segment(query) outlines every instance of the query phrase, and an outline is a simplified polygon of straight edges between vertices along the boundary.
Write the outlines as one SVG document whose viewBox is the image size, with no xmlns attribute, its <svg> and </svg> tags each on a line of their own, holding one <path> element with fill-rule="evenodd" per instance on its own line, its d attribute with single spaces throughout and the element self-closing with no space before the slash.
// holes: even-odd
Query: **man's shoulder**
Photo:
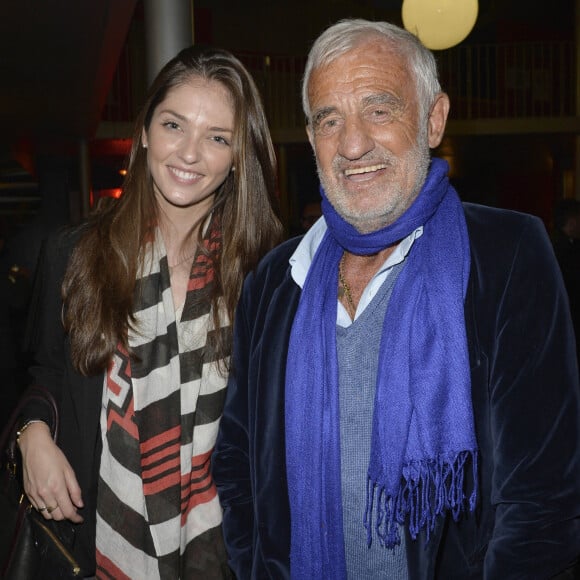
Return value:
<svg viewBox="0 0 580 580">
<path fill-rule="evenodd" d="M 556 272 L 558 267 L 550 239 L 544 223 L 539 217 L 517 211 L 470 204 L 464 204 L 471 256 L 472 271 L 478 272 L 488 280 L 496 280 L 499 289 L 513 274 L 515 267 L 519 272 L 539 270 L 544 271 L 544 282 L 548 277 L 548 272 Z"/>
<path fill-rule="evenodd" d="M 289 260 L 300 242 L 301 237 L 287 240 L 268 252 L 253 271 L 249 273 L 244 283 L 241 299 L 244 309 L 250 318 L 255 319 L 260 311 L 265 311 L 272 307 L 274 296 L 284 296 L 282 302 L 286 308 L 292 298 L 299 294 L 299 287 L 293 280 L 291 274 L 291 268 Z"/>
<path fill-rule="evenodd" d="M 275 273 L 276 272 L 286 272 L 289 266 L 289 260 L 302 239 L 302 235 L 301 236 L 293 237 L 283 242 L 268 252 L 259 263 L 255 272 L 255 276 L 259 277 Z"/>
<path fill-rule="evenodd" d="M 536 216 L 518 211 L 509 209 L 505 209 L 467 202 L 462 203 L 468 225 L 476 226 L 481 225 L 489 227 L 497 227 L 501 228 L 510 227 L 526 227 L 532 222 L 540 222 L 541 220 Z"/>
<path fill-rule="evenodd" d="M 505 209 L 465 202 L 463 206 L 470 239 L 472 246 L 481 243 L 487 245 L 491 244 L 495 247 L 501 247 L 502 243 L 513 243 L 520 239 L 524 231 L 533 230 L 535 234 L 547 238 L 547 232 L 542 221 L 539 217 L 513 210 Z"/>
</svg>

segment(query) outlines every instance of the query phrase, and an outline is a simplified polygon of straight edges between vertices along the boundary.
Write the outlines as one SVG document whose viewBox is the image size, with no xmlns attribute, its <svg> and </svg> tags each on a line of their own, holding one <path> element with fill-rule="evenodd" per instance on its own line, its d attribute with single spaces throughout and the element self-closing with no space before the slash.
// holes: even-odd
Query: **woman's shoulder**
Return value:
<svg viewBox="0 0 580 580">
<path fill-rule="evenodd" d="M 60 256 L 67 258 L 70 255 L 78 243 L 84 233 L 88 232 L 88 225 L 86 221 L 79 224 L 62 226 L 50 232 L 45 238 L 43 244 L 44 253 L 56 259 Z"/>
</svg>

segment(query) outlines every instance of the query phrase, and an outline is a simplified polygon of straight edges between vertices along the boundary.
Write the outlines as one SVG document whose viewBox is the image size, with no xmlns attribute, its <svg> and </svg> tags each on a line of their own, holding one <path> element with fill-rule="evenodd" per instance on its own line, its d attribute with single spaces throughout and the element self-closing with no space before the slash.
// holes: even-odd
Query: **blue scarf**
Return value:
<svg viewBox="0 0 580 580">
<path fill-rule="evenodd" d="M 321 187 L 323 215 L 329 227 L 314 257 L 306 279 L 291 332 L 286 377 L 285 413 L 287 469 L 291 519 L 291 574 L 293 579 L 331 578 L 346 579 L 340 480 L 341 463 L 336 336 L 338 265 L 344 250 L 361 255 L 373 254 L 397 242 L 422 225 L 424 234 L 416 240 L 395 285 L 383 324 L 382 339 L 379 358 L 367 484 L 367 510 L 362 516 L 369 544 L 375 536 L 388 549 L 400 544 L 399 525 L 407 525 L 413 539 L 423 529 L 429 537 L 438 515 L 449 511 L 456 521 L 462 511 L 476 507 L 477 451 L 471 397 L 470 371 L 463 308 L 470 267 L 469 241 L 462 205 L 447 177 L 448 165 L 444 160 L 433 159 L 424 186 L 410 208 L 394 223 L 384 229 L 363 235 L 337 215 Z M 472 492 L 467 500 L 463 475 L 470 466 L 473 471 Z"/>
</svg>

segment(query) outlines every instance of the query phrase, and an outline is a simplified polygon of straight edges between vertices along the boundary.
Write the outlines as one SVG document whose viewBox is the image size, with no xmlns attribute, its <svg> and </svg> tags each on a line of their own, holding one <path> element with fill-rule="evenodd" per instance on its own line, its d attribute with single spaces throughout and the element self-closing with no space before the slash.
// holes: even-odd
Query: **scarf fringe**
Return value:
<svg viewBox="0 0 580 580">
<path fill-rule="evenodd" d="M 428 542 L 435 525 L 437 517 L 448 510 L 456 522 L 464 511 L 474 512 L 478 493 L 477 476 L 477 451 L 463 451 L 453 455 L 440 456 L 434 460 L 413 461 L 403 467 L 403 480 L 395 496 L 369 476 L 367 480 L 366 501 L 364 524 L 367 531 L 367 544 L 371 545 L 374 531 L 382 547 L 392 549 L 401 543 L 400 528 L 408 518 L 410 536 L 415 539 L 421 530 L 425 530 Z M 465 490 L 465 468 L 470 460 L 472 464 L 473 480 L 473 489 L 467 501 Z"/>
</svg>

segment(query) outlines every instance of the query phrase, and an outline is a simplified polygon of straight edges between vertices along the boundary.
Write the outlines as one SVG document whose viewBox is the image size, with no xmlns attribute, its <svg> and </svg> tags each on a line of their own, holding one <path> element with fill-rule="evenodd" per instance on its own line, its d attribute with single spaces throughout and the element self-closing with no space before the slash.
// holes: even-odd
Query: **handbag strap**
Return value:
<svg viewBox="0 0 580 580">
<path fill-rule="evenodd" d="M 6 451 L 9 459 L 14 459 L 16 450 L 16 433 L 18 429 L 22 414 L 27 405 L 32 402 L 41 402 L 47 405 L 51 414 L 51 419 L 49 427 L 54 442 L 58 438 L 59 418 L 57 405 L 53 395 L 46 388 L 39 385 L 31 385 L 24 392 L 11 414 L 9 419 L 5 425 L 0 436 L 0 452 Z"/>
</svg>

